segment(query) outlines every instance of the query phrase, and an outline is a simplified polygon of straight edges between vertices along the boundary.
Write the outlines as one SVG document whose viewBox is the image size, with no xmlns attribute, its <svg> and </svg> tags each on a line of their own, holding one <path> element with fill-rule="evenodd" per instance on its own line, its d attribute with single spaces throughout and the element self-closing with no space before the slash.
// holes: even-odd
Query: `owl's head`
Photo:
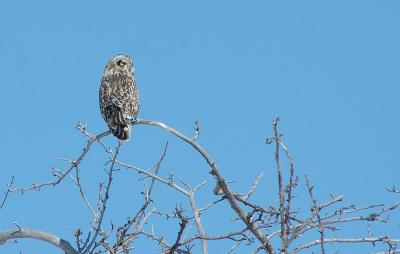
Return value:
<svg viewBox="0 0 400 254">
<path fill-rule="evenodd" d="M 126 55 L 119 54 L 111 58 L 107 63 L 104 71 L 104 75 L 113 75 L 117 74 L 124 75 L 133 76 L 134 74 L 134 68 L 132 59 L 130 56 Z"/>
</svg>

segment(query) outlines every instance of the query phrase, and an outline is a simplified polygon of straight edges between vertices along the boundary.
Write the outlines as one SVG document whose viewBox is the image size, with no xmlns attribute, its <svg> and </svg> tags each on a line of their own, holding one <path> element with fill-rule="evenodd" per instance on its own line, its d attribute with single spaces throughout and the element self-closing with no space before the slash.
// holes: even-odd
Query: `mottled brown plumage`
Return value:
<svg viewBox="0 0 400 254">
<path fill-rule="evenodd" d="M 131 123 L 136 119 L 139 109 L 140 102 L 135 80 L 134 68 L 132 59 L 128 56 L 124 55 L 117 55 L 110 59 L 107 63 L 104 71 L 99 93 L 100 111 L 112 134 L 121 140 L 127 141 L 130 137 Z"/>
</svg>

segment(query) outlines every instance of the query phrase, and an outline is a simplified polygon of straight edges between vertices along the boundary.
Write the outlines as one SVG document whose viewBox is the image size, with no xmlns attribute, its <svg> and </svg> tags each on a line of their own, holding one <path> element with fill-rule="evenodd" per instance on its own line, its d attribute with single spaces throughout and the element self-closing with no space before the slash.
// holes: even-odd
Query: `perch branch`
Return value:
<svg viewBox="0 0 400 254">
<path fill-rule="evenodd" d="M 216 179 L 218 184 L 226 196 L 229 203 L 232 209 L 236 212 L 239 217 L 246 225 L 252 233 L 261 243 L 262 248 L 269 254 L 276 254 L 271 244 L 266 237 L 251 221 L 246 215 L 245 211 L 240 207 L 231 191 L 230 191 L 226 182 L 221 175 L 218 167 L 210 155 L 206 152 L 204 148 L 194 141 L 181 133 L 175 129 L 168 126 L 163 123 L 149 120 L 138 120 L 134 123 L 137 125 L 148 125 L 155 126 L 159 127 L 172 134 L 176 136 L 189 144 L 200 153 L 210 167 L 211 169 L 211 173 Z"/>
</svg>

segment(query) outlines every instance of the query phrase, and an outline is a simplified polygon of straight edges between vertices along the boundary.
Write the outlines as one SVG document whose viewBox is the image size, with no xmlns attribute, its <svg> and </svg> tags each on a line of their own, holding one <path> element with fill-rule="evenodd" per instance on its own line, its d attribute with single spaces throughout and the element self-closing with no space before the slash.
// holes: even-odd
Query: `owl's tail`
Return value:
<svg viewBox="0 0 400 254">
<path fill-rule="evenodd" d="M 109 125 L 111 133 L 120 140 L 124 141 L 128 141 L 130 137 L 131 131 L 131 125 L 129 121 L 125 119 L 121 110 L 116 110 L 113 114 L 110 119 Z"/>
</svg>

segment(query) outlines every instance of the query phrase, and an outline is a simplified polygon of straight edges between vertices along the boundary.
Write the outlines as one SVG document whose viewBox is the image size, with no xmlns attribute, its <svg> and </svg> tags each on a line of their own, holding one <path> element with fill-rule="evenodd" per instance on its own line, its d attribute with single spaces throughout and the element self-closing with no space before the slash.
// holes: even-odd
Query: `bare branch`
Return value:
<svg viewBox="0 0 400 254">
<path fill-rule="evenodd" d="M 134 240 L 142 231 L 142 229 L 148 218 L 155 212 L 154 207 L 146 216 L 146 209 L 152 200 L 151 194 L 156 180 L 155 178 L 152 178 L 149 188 L 146 188 L 146 192 L 144 194 L 145 201 L 141 208 L 137 211 L 135 215 L 132 219 L 128 218 L 125 224 L 118 228 L 117 233 L 117 241 L 113 248 L 117 254 L 119 252 L 128 246 L 130 242 Z M 158 162 L 152 167 L 147 170 L 151 170 L 155 169 L 154 175 L 157 176 L 162 162 L 165 158 L 168 147 L 168 142 L 167 142 L 164 149 L 162 154 Z M 136 224 L 135 228 L 132 233 L 128 233 L 129 229 L 135 222 Z"/>
<path fill-rule="evenodd" d="M 382 236 L 380 237 L 351 238 L 327 238 L 323 239 L 323 242 L 328 243 L 338 243 L 342 244 L 351 243 L 377 243 L 377 242 L 394 244 L 400 242 L 400 240 L 397 240 L 391 239 L 387 236 Z M 301 245 L 297 247 L 292 251 L 288 254 L 294 254 L 302 250 L 312 247 L 316 245 L 320 245 L 321 244 L 321 240 L 314 240 L 314 241 Z"/>
<path fill-rule="evenodd" d="M 192 146 L 204 159 L 211 169 L 210 173 L 216 180 L 217 200 L 210 201 L 202 208 L 197 207 L 195 197 L 198 189 L 206 183 L 205 181 L 193 187 L 181 178 L 167 172 L 165 176 L 159 175 L 159 169 L 168 149 L 168 142 L 159 160 L 153 167 L 144 169 L 117 160 L 121 143 L 114 150 L 101 143 L 100 139 L 108 135 L 109 131 L 93 136 L 87 130 L 85 125 L 79 123 L 77 127 L 88 140 L 83 151 L 75 160 L 62 159 L 70 164 L 67 170 L 52 169 L 55 181 L 41 184 L 35 184 L 26 188 L 12 188 L 13 178 L 0 205 L 1 209 L 10 193 L 15 191 L 38 190 L 46 186 L 55 186 L 67 176 L 71 177 L 79 189 L 80 195 L 94 218 L 90 225 L 89 233 L 85 234 L 79 229 L 74 230 L 77 251 L 69 243 L 47 233 L 37 234 L 33 238 L 17 224 L 18 230 L 0 233 L 0 244 L 10 239 L 23 237 L 39 239 L 67 249 L 66 254 L 129 254 L 134 248 L 135 242 L 144 236 L 157 243 L 165 254 L 185 253 L 190 254 L 193 247 L 201 243 L 202 253 L 208 254 L 207 242 L 223 240 L 231 241 L 232 245 L 226 253 L 232 253 L 242 243 L 256 248 L 253 253 L 264 252 L 270 254 L 276 254 L 271 242 L 278 243 L 278 239 L 271 239 L 279 237 L 281 241 L 279 250 L 281 254 L 295 253 L 311 248 L 321 248 L 321 253 L 325 254 L 328 244 L 351 243 L 369 243 L 383 245 L 387 249 L 379 254 L 399 253 L 396 248 L 400 240 L 390 238 L 387 236 L 375 237 L 368 226 L 368 237 L 352 238 L 326 238 L 327 231 L 335 231 L 341 223 L 360 221 L 368 223 L 377 222 L 387 222 L 389 212 L 400 207 L 400 201 L 386 207 L 382 203 L 360 207 L 352 205 L 336 208 L 337 204 L 343 200 L 343 196 L 333 197 L 323 204 L 318 204 L 314 196 L 313 187 L 306 175 L 305 181 L 312 203 L 311 213 L 306 213 L 304 219 L 302 212 L 293 205 L 298 179 L 295 175 L 294 159 L 283 142 L 283 136 L 278 130 L 280 118 L 276 117 L 272 124 L 274 135 L 265 142 L 271 144 L 275 142 L 274 152 L 278 182 L 279 207 L 261 205 L 251 201 L 251 197 L 256 191 L 263 173 L 256 178 L 247 193 L 234 192 L 229 188 L 231 183 L 225 180 L 215 162 L 202 146 L 197 143 L 200 132 L 200 125 L 196 120 L 194 137 L 190 138 L 175 129 L 160 122 L 145 120 L 138 120 L 132 124 L 156 126 L 174 135 Z M 119 226 L 110 221 L 111 229 L 106 231 L 103 229 L 108 202 L 110 198 L 110 191 L 113 180 L 113 173 L 118 165 L 144 175 L 139 180 L 144 187 L 142 204 Z M 104 183 L 100 183 L 97 206 L 90 204 L 85 194 L 80 177 L 80 162 L 85 158 L 94 142 L 98 142 L 110 156 L 106 171 L 108 178 Z M 232 220 L 244 223 L 241 228 L 215 235 L 208 235 L 202 223 L 203 215 L 212 207 L 225 199 L 236 214 Z M 153 200 L 152 192 L 157 181 L 181 193 L 188 198 L 191 208 L 190 215 L 184 215 L 184 207 L 171 211 L 156 211 L 157 200 Z M 158 215 L 167 219 L 174 218 L 179 220 L 179 228 L 174 242 L 170 244 L 166 241 L 167 237 L 145 227 L 150 219 Z M 299 242 L 301 237 L 308 231 L 319 231 L 319 239 L 305 243 Z M 25 232 L 25 236 L 5 238 L 1 240 L 2 234 L 11 233 L 16 236 L 18 232 Z M 387 191 L 400 193 L 395 186 Z M 284 171 L 287 160 L 289 164 L 288 174 Z M 301 245 L 291 246 L 296 239 L 296 243 Z M 75 175 L 70 174 L 75 169 Z"/>
<path fill-rule="evenodd" d="M 0 244 L 4 244 L 7 241 L 13 239 L 22 238 L 26 238 L 35 239 L 49 243 L 57 247 L 63 251 L 67 254 L 79 254 L 79 252 L 75 250 L 69 242 L 56 236 L 42 231 L 27 229 L 24 229 L 20 230 L 14 230 L 12 231 L 0 232 Z"/>
<path fill-rule="evenodd" d="M 104 195 L 104 196 L 101 201 L 102 204 L 96 230 L 94 235 L 91 241 L 87 246 L 88 247 L 83 246 L 84 250 L 83 253 L 88 253 L 90 249 L 93 245 L 94 244 L 101 229 L 102 223 L 106 209 L 107 205 L 107 202 L 109 198 L 109 193 L 111 185 L 113 178 L 113 173 L 116 160 L 117 157 L 119 152 L 119 148 L 121 147 L 121 143 L 119 142 L 117 147 L 115 153 L 112 158 L 110 167 L 108 173 L 108 180 Z"/>
<path fill-rule="evenodd" d="M 107 131 L 95 136 L 90 135 L 86 130 L 86 126 L 84 126 L 80 123 L 79 122 L 76 128 L 82 131 L 85 135 L 89 137 L 87 141 L 86 147 L 85 147 L 80 155 L 74 160 L 70 161 L 71 165 L 67 170 L 66 172 L 61 174 L 62 175 L 57 176 L 57 180 L 45 183 L 38 184 L 34 184 L 33 183 L 31 187 L 28 187 L 10 188 L 10 192 L 15 192 L 19 191 L 22 192 L 32 190 L 39 190 L 44 187 L 52 186 L 54 187 L 60 183 L 72 170 L 78 166 L 90 149 L 92 144 L 97 141 L 111 133 L 110 131 Z"/>
<path fill-rule="evenodd" d="M 197 226 L 198 232 L 201 238 L 202 253 L 205 254 L 209 253 L 208 252 L 205 238 L 206 234 L 202 225 L 201 221 L 201 217 L 199 209 L 196 207 L 195 198 L 195 194 L 196 190 L 200 187 L 200 185 L 194 189 L 190 188 L 189 195 L 190 202 L 193 213 L 194 218 Z"/>
<path fill-rule="evenodd" d="M 134 124 L 141 125 L 150 125 L 159 127 L 183 140 L 188 143 L 199 152 L 209 165 L 211 169 L 211 174 L 217 179 L 217 183 L 220 187 L 226 196 L 229 203 L 231 207 L 237 214 L 242 221 L 246 224 L 249 229 L 256 237 L 261 243 L 263 248 L 266 252 L 270 254 L 274 254 L 275 252 L 271 244 L 266 237 L 248 218 L 243 210 L 240 206 L 236 201 L 235 197 L 229 189 L 226 182 L 221 175 L 218 167 L 214 161 L 208 153 L 198 144 L 191 139 L 181 133 L 173 128 L 168 126 L 163 123 L 158 122 L 149 120 L 137 120 Z"/>
</svg>

